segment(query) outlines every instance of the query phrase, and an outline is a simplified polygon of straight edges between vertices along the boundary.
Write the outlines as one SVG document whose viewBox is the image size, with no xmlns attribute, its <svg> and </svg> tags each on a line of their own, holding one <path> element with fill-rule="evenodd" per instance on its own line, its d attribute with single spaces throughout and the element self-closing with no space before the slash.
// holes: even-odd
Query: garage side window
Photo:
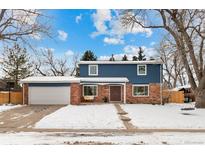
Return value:
<svg viewBox="0 0 205 154">
<path fill-rule="evenodd" d="M 149 96 L 149 86 L 147 85 L 133 85 L 132 92 L 133 90 L 133 96 Z"/>
<path fill-rule="evenodd" d="M 89 75 L 92 76 L 97 76 L 98 74 L 98 65 L 89 65 Z"/>
<path fill-rule="evenodd" d="M 97 85 L 84 85 L 83 88 L 83 96 L 97 96 Z"/>
</svg>

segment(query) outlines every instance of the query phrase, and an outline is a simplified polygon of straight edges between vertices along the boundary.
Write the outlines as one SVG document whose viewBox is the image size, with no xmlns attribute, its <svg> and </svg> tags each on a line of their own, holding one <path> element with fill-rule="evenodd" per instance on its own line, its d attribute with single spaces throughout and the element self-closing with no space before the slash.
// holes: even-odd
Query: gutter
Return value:
<svg viewBox="0 0 205 154">
<path fill-rule="evenodd" d="M 162 74 L 163 76 L 162 72 L 163 74 L 162 67 L 162 63 L 160 66 L 160 103 L 163 104 L 162 95 Z"/>
</svg>

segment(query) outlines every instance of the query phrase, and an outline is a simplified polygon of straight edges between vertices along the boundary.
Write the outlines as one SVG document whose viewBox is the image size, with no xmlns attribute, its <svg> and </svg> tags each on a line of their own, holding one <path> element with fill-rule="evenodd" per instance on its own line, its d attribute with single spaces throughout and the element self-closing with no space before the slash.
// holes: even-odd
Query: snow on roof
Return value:
<svg viewBox="0 0 205 154">
<path fill-rule="evenodd" d="M 105 77 L 94 77 L 88 78 L 90 77 L 86 77 L 84 78 L 79 78 L 81 82 L 94 82 L 98 83 L 103 82 L 111 83 L 120 82 L 129 82 L 129 80 L 125 77 L 109 77 L 111 78 Z"/>
<path fill-rule="evenodd" d="M 192 87 L 189 85 L 185 85 L 183 86 L 179 86 L 172 89 L 170 90 L 173 91 L 178 91 L 184 88 L 184 89 L 188 89 Z"/>
<path fill-rule="evenodd" d="M 80 78 L 75 77 L 61 76 L 45 76 L 41 77 L 36 76 L 32 77 L 29 77 L 21 80 L 20 83 L 71 83 L 88 82 L 93 82 L 91 83 L 96 82 L 96 83 L 103 82 L 111 83 L 122 82 L 129 82 L 129 80 L 127 78 L 123 77 L 109 77 L 111 78 L 105 77 L 92 77 L 88 78 L 90 77 Z"/>
<path fill-rule="evenodd" d="M 81 61 L 77 64 L 162 64 L 164 63 L 160 60 L 148 60 L 150 61 L 146 60 L 148 61 Z"/>
<path fill-rule="evenodd" d="M 68 83 L 79 82 L 81 81 L 77 78 L 68 76 L 42 76 L 44 77 L 40 76 L 42 77 L 38 76 L 33 76 L 35 77 L 29 77 L 21 80 L 20 83 Z"/>
</svg>

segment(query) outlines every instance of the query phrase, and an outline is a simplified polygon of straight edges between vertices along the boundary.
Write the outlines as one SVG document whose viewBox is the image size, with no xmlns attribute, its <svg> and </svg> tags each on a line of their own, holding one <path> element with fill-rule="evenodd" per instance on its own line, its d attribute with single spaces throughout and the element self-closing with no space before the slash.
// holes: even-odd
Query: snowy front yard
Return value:
<svg viewBox="0 0 205 154">
<path fill-rule="evenodd" d="M 35 128 L 44 128 L 65 129 L 117 129 L 124 128 L 123 124 L 119 118 L 117 114 L 116 110 L 113 104 L 105 104 L 103 105 L 87 105 L 75 106 L 69 105 L 60 109 L 53 113 L 45 117 L 37 123 L 36 122 Z"/>
<path fill-rule="evenodd" d="M 131 123 L 137 128 L 168 129 L 205 129 L 205 109 L 198 109 L 186 111 L 182 111 L 181 108 L 193 106 L 192 104 L 167 104 L 163 106 L 161 105 L 139 104 L 128 104 L 122 105 L 121 103 L 121 107 L 129 114 L 125 115 L 131 119 Z M 116 109 L 113 104 L 105 104 L 101 105 L 87 105 L 75 106 L 69 105 L 58 110 L 51 114 L 44 117 L 43 119 L 36 123 L 35 128 L 52 129 L 125 129 L 125 127 L 120 119 Z"/>
<path fill-rule="evenodd" d="M 21 107 L 21 105 L 0 105 L 0 112 L 6 111 L 17 107 Z"/>
<path fill-rule="evenodd" d="M 131 123 L 138 128 L 156 128 L 179 129 L 190 129 L 188 128 L 197 129 L 205 129 L 205 109 L 198 109 L 187 111 L 182 111 L 181 108 L 186 107 L 191 107 L 189 106 L 193 104 L 167 104 L 163 106 L 162 105 L 158 105 L 138 104 L 125 104 L 127 105 L 122 105 L 123 109 L 127 112 L 128 112 L 128 116 L 132 119 Z"/>
</svg>

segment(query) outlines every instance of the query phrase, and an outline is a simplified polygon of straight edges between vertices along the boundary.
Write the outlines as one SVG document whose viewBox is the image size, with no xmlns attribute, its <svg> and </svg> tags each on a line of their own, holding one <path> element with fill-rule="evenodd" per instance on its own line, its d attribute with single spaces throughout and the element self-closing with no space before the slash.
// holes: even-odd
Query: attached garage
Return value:
<svg viewBox="0 0 205 154">
<path fill-rule="evenodd" d="M 29 84 L 29 86 L 28 93 L 29 91 L 28 100 L 28 104 L 34 104 L 32 105 L 39 104 L 55 105 L 58 104 L 70 104 L 70 85 L 66 84 L 60 84 L 60 85 L 56 83 L 56 84 L 37 84 Z"/>
<path fill-rule="evenodd" d="M 73 77 L 30 77 L 21 81 L 22 84 L 26 85 L 27 88 L 23 88 L 24 98 L 24 102 L 28 102 L 24 104 L 35 105 L 67 105 L 71 103 L 71 83 L 77 83 L 79 82 L 78 79 L 77 79 Z"/>
</svg>

